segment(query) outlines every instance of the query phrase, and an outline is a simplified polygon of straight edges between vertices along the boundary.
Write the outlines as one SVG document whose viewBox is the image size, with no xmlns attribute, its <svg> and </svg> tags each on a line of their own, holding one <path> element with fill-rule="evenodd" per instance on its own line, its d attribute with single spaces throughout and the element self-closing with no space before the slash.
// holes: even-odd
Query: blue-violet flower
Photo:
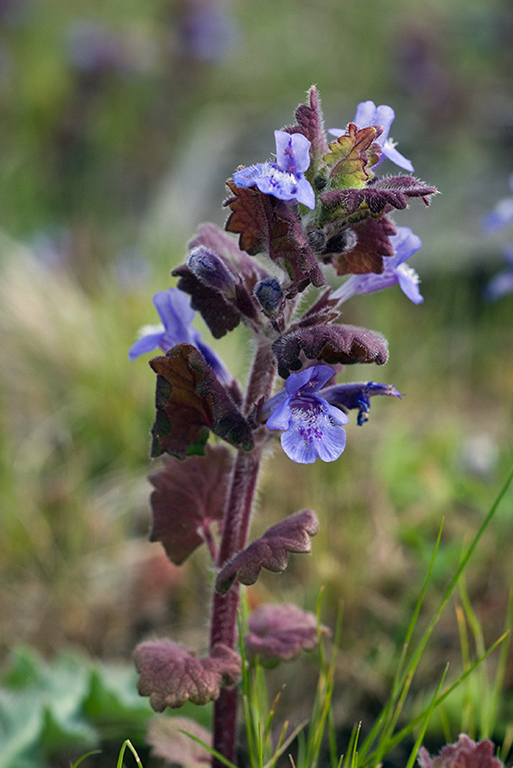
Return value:
<svg viewBox="0 0 513 768">
<path fill-rule="evenodd" d="M 345 449 L 346 435 L 342 426 L 348 422 L 348 417 L 338 408 L 331 405 L 317 393 L 335 373 L 329 366 L 311 366 L 299 373 L 291 373 L 286 381 L 286 388 L 268 401 L 267 405 L 272 411 L 266 423 L 269 430 L 282 430 L 281 444 L 288 457 L 297 463 L 313 463 L 318 458 L 326 462 L 336 460 Z"/>
<path fill-rule="evenodd" d="M 483 217 L 482 224 L 484 230 L 488 232 L 494 232 L 507 226 L 513 224 L 513 197 L 508 197 L 500 200 L 492 210 Z M 509 179 L 509 184 L 512 191 L 513 191 L 513 173 Z"/>
<path fill-rule="evenodd" d="M 361 294 L 375 292 L 394 285 L 398 283 L 405 294 L 413 303 L 418 304 L 423 302 L 423 298 L 418 288 L 419 278 L 416 272 L 409 266 L 405 264 L 406 260 L 422 246 L 421 239 L 406 227 L 397 227 L 397 234 L 389 237 L 395 252 L 393 256 L 384 259 L 384 271 L 380 274 L 370 273 L 353 275 L 330 295 L 330 299 L 338 299 L 339 304 L 347 300 L 356 294 Z"/>
<path fill-rule="evenodd" d="M 301 133 L 289 134 L 284 131 L 274 131 L 276 144 L 276 161 L 257 164 L 237 171 L 233 175 L 234 185 L 243 188 L 255 186 L 262 192 L 283 200 L 295 200 L 311 209 L 315 209 L 315 195 L 311 185 L 304 175 L 310 164 L 309 150 L 312 143 Z"/>
<path fill-rule="evenodd" d="M 353 409 L 358 409 L 357 424 L 361 426 L 368 420 L 370 409 L 370 397 L 376 395 L 388 395 L 400 398 L 403 396 L 391 385 L 373 382 L 364 383 L 348 383 L 324 388 L 321 393 L 323 397 L 331 404 L 340 407 L 344 412 Z"/>
<path fill-rule="evenodd" d="M 228 384 L 233 380 L 222 362 L 211 348 L 202 341 L 200 332 L 192 326 L 195 312 L 190 305 L 190 300 L 189 296 L 176 288 L 170 288 L 166 291 L 158 291 L 153 298 L 153 302 L 162 321 L 161 324 L 145 326 L 140 330 L 141 336 L 132 346 L 129 351 L 129 358 L 133 360 L 140 355 L 151 352 L 159 347 L 165 352 L 180 343 L 187 343 L 196 347 L 202 354 L 208 364 L 223 383 Z"/>
<path fill-rule="evenodd" d="M 508 268 L 498 273 L 488 284 L 485 289 L 485 298 L 491 301 L 497 300 L 507 293 L 513 292 L 513 244 L 506 244 L 503 249 L 503 254 L 508 264 Z"/>
<path fill-rule="evenodd" d="M 400 167 L 410 171 L 414 170 L 411 161 L 406 158 L 395 148 L 395 144 L 389 137 L 390 127 L 395 117 L 395 113 L 393 109 L 386 105 L 381 105 L 377 107 L 374 102 L 369 100 L 358 104 L 355 117 L 353 121 L 359 129 L 378 125 L 383 128 L 383 133 L 376 139 L 376 143 L 382 148 L 382 156 L 374 168 L 386 157 Z M 337 137 L 345 134 L 345 130 L 335 129 L 330 129 L 329 133 Z"/>
</svg>

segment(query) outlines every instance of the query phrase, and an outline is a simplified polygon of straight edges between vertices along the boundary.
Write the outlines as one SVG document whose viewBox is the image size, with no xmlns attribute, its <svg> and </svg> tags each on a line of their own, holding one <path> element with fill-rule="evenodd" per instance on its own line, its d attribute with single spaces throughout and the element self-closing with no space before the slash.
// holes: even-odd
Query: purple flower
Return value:
<svg viewBox="0 0 513 768">
<path fill-rule="evenodd" d="M 503 249 L 503 254 L 508 264 L 508 268 L 497 274 L 486 286 L 484 294 L 486 299 L 493 301 L 499 299 L 505 294 L 513 292 L 513 244 L 507 244 Z"/>
<path fill-rule="evenodd" d="M 313 463 L 318 458 L 326 462 L 333 461 L 339 457 L 345 448 L 346 436 L 342 426 L 348 422 L 347 416 L 339 409 L 331 405 L 317 393 L 335 373 L 329 366 L 322 366 L 309 367 L 297 374 L 293 373 L 286 379 L 286 389 L 267 402 L 265 410 L 273 410 L 266 422 L 269 430 L 282 430 L 281 444 L 288 457 L 297 463 Z"/>
<path fill-rule="evenodd" d="M 345 412 L 352 409 L 358 409 L 357 423 L 361 426 L 368 420 L 370 409 L 370 397 L 376 395 L 388 395 L 400 398 L 403 396 L 391 385 L 372 382 L 365 383 L 351 383 L 327 387 L 322 390 L 322 396 L 331 404 L 339 407 Z"/>
<path fill-rule="evenodd" d="M 132 360 L 143 354 L 151 352 L 159 347 L 165 352 L 180 343 L 186 343 L 195 346 L 202 354 L 209 366 L 214 370 L 220 381 L 226 384 L 231 383 L 232 379 L 221 360 L 217 356 L 207 345 L 202 342 L 200 332 L 191 326 L 195 313 L 190 304 L 189 296 L 176 288 L 170 288 L 166 291 L 159 291 L 154 295 L 153 302 L 162 321 L 159 325 L 145 326 L 141 329 L 142 336 L 131 346 L 128 357 Z"/>
<path fill-rule="evenodd" d="M 389 237 L 395 252 L 393 256 L 384 259 L 385 267 L 383 273 L 379 274 L 372 273 L 353 275 L 337 289 L 332 293 L 330 299 L 338 299 L 339 304 L 347 300 L 356 294 L 361 294 L 375 292 L 399 283 L 402 290 L 411 301 L 416 304 L 424 302 L 418 288 L 419 278 L 417 274 L 412 268 L 405 264 L 406 260 L 422 246 L 421 240 L 408 227 L 398 227 L 396 235 Z"/>
<path fill-rule="evenodd" d="M 494 208 L 493 210 L 486 214 L 482 221 L 483 229 L 488 232 L 494 232 L 507 226 L 513 224 L 513 197 L 508 197 L 500 200 Z M 509 179 L 509 184 L 512 191 L 513 191 L 513 173 Z"/>
<path fill-rule="evenodd" d="M 256 185 L 260 191 L 282 200 L 295 200 L 312 209 L 315 209 L 315 195 L 312 187 L 304 175 L 310 164 L 309 150 L 312 143 L 301 133 L 291 134 L 277 130 L 275 134 L 276 146 L 276 161 L 257 164 L 234 172 L 233 179 L 235 185 L 242 188 L 250 187 Z"/>
<path fill-rule="evenodd" d="M 395 117 L 395 113 L 392 108 L 386 105 L 381 105 L 377 107 L 374 102 L 369 100 L 358 104 L 355 117 L 353 121 L 359 129 L 377 125 L 383 128 L 382 134 L 376 139 L 376 143 L 381 147 L 383 155 L 400 167 L 410 171 L 414 170 L 411 162 L 396 150 L 394 142 L 389 137 L 389 133 L 391 125 Z M 345 134 L 345 130 L 335 129 L 330 129 L 329 133 L 337 137 Z M 382 161 L 383 157 L 379 160 Z"/>
</svg>

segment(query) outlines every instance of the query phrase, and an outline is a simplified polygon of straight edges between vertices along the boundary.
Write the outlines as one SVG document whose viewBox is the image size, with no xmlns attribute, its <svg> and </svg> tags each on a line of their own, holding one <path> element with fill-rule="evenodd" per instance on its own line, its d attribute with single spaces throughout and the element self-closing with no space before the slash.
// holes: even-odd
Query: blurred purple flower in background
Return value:
<svg viewBox="0 0 513 768">
<path fill-rule="evenodd" d="M 161 319 L 161 324 L 143 327 L 140 331 L 142 335 L 132 346 L 129 351 L 129 357 L 131 361 L 139 356 L 159 348 L 166 352 L 179 343 L 186 343 L 195 346 L 202 354 L 205 360 L 214 371 L 222 383 L 231 384 L 232 378 L 222 362 L 211 348 L 202 341 L 200 332 L 191 326 L 196 312 L 191 308 L 189 296 L 176 288 L 170 288 L 166 291 L 158 291 L 153 298 L 153 302 Z"/>
<path fill-rule="evenodd" d="M 227 57 L 237 37 L 237 27 L 229 12 L 228 3 L 224 0 L 184 0 L 179 8 L 179 16 L 177 24 L 181 53 L 199 60 L 210 61 L 218 61 Z"/>
<path fill-rule="evenodd" d="M 340 427 L 348 422 L 348 417 L 339 409 L 331 405 L 317 393 L 334 374 L 334 370 L 328 366 L 321 365 L 308 368 L 296 374 L 290 374 L 286 381 L 286 388 L 268 401 L 263 408 L 267 411 L 273 409 L 267 421 L 267 427 L 271 430 L 282 430 L 281 444 L 288 457 L 297 463 L 313 463 L 318 458 L 326 462 L 333 461 L 339 457 L 345 448 L 346 437 L 345 430 Z"/>
<path fill-rule="evenodd" d="M 491 280 L 486 287 L 484 294 L 485 298 L 491 301 L 496 300 L 508 293 L 513 292 L 513 244 L 508 244 L 502 248 L 503 255 L 508 264 L 508 268 L 500 272 L 495 276 Z"/>
<path fill-rule="evenodd" d="M 355 117 L 353 121 L 359 129 L 371 126 L 380 125 L 383 129 L 382 134 L 376 139 L 376 143 L 382 148 L 382 156 L 374 168 L 376 168 L 383 160 L 386 157 L 397 165 L 409 171 L 414 171 L 412 163 L 397 150 L 394 143 L 389 137 L 390 127 L 395 117 L 395 113 L 393 109 L 386 105 L 381 105 L 377 107 L 374 102 L 369 100 L 358 104 Z M 329 133 L 338 138 L 340 136 L 345 134 L 345 130 L 337 129 L 330 129 Z"/>
<path fill-rule="evenodd" d="M 482 224 L 484 230 L 488 232 L 494 232 L 507 226 L 513 224 L 513 197 L 508 197 L 500 200 L 492 210 L 483 217 Z M 513 191 L 513 173 L 509 179 L 509 184 L 512 191 Z"/>
<path fill-rule="evenodd" d="M 398 283 L 405 294 L 413 303 L 418 304 L 424 302 L 418 287 L 419 278 L 416 272 L 410 266 L 405 264 L 406 260 L 423 246 L 420 238 L 412 232 L 410 228 L 398 226 L 396 235 L 389 237 L 395 252 L 393 256 L 384 259 L 385 270 L 380 274 L 370 273 L 353 275 L 330 295 L 330 299 L 338 299 L 339 304 L 346 301 L 354 295 L 375 292 L 392 286 Z"/>
<path fill-rule="evenodd" d="M 276 161 L 257 164 L 241 169 L 233 174 L 234 185 L 243 188 L 255 186 L 262 192 L 283 200 L 296 200 L 311 209 L 315 209 L 315 195 L 312 187 L 304 175 L 310 164 L 309 150 L 312 143 L 301 133 L 291 134 L 278 130 L 274 132 L 276 144 Z"/>
</svg>

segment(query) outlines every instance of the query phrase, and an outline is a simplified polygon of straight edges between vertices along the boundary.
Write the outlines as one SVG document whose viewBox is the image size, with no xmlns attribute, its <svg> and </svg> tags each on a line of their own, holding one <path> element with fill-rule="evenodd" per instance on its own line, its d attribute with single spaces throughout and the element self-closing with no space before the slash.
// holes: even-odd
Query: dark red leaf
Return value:
<svg viewBox="0 0 513 768">
<path fill-rule="evenodd" d="M 352 225 L 351 229 L 357 238 L 356 244 L 351 250 L 334 255 L 333 262 L 338 275 L 375 273 L 380 275 L 384 269 L 384 258 L 394 255 L 394 249 L 389 237 L 397 233 L 394 225 L 385 215 L 377 219 L 368 216 L 360 223 Z"/>
<path fill-rule="evenodd" d="M 186 458 L 183 463 L 164 455 L 164 466 L 149 477 L 154 487 L 150 500 L 153 513 L 153 523 L 149 539 L 154 542 L 161 541 L 170 560 L 179 566 L 209 535 L 212 522 L 222 520 L 225 502 L 228 477 L 232 463 L 230 451 L 222 445 L 211 447 L 207 445 L 204 457 L 193 456 Z"/>
<path fill-rule="evenodd" d="M 314 172 L 322 156 L 328 152 L 328 147 L 325 136 L 323 116 L 316 87 L 312 85 L 309 91 L 309 103 L 299 105 L 295 113 L 297 124 L 296 126 L 287 127 L 282 129 L 289 133 L 301 133 L 307 137 L 311 143 L 311 147 L 310 152 L 312 160 L 312 165 Z"/>
<path fill-rule="evenodd" d="M 143 642 L 134 650 L 134 661 L 139 674 L 138 689 L 141 696 L 150 696 L 150 704 L 155 711 L 162 712 L 166 707 L 175 708 L 183 706 L 187 700 L 198 705 L 203 705 L 218 698 L 222 686 L 234 684 L 240 675 L 241 667 L 240 656 L 233 650 L 222 644 L 215 646 L 209 658 L 197 658 L 187 650 L 167 638 L 157 640 Z"/>
<path fill-rule="evenodd" d="M 210 431 L 233 445 L 250 451 L 253 447 L 253 439 L 251 429 L 227 391 L 219 381 L 198 350 L 192 345 L 178 344 L 165 355 L 152 359 L 149 364 L 157 374 L 156 401 L 157 415 L 152 430 L 153 439 L 151 456 L 155 457 L 165 452 L 182 459 L 187 455 L 202 454 Z"/>
<path fill-rule="evenodd" d="M 292 603 L 284 604 L 265 604 L 256 609 L 251 615 L 248 622 L 248 633 L 245 638 L 245 646 L 250 656 L 259 657 L 259 661 L 265 666 L 274 666 L 280 661 L 289 661 L 295 659 L 303 650 L 308 651 L 314 650 L 318 644 L 317 620 L 314 613 L 304 611 Z M 326 636 L 329 632 L 327 627 L 321 626 L 321 630 Z"/>
<path fill-rule="evenodd" d="M 369 363 L 384 364 L 388 358 L 388 352 L 386 340 L 376 332 L 352 325 L 321 325 L 305 328 L 297 328 L 283 335 L 273 343 L 273 350 L 278 362 L 278 371 L 280 376 L 286 379 L 291 371 L 297 371 L 301 369 L 305 360 L 313 360 L 329 364 Z"/>
<path fill-rule="evenodd" d="M 316 515 L 312 510 L 307 509 L 288 518 L 269 528 L 262 537 L 254 542 L 227 562 L 219 572 L 216 579 L 216 590 L 222 594 L 226 593 L 236 579 L 246 585 L 254 584 L 263 568 L 275 572 L 283 572 L 288 565 L 288 553 L 309 553 L 311 549 L 310 537 L 315 535 L 318 531 L 318 523 Z"/>
</svg>

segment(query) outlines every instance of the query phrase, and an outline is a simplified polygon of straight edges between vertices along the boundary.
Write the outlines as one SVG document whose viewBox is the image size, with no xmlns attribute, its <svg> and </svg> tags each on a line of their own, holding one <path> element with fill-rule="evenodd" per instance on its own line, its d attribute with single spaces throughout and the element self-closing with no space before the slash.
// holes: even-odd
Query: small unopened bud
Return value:
<svg viewBox="0 0 513 768">
<path fill-rule="evenodd" d="M 278 313 L 280 309 L 284 295 L 278 280 L 274 278 L 266 278 L 260 282 L 255 286 L 254 293 L 255 297 L 259 303 L 265 315 L 271 318 L 275 317 Z"/>
<path fill-rule="evenodd" d="M 187 263 L 190 270 L 200 282 L 207 286 L 223 291 L 234 288 L 234 279 L 221 258 L 212 251 L 203 246 L 196 246 L 190 253 L 189 258 Z"/>
</svg>

